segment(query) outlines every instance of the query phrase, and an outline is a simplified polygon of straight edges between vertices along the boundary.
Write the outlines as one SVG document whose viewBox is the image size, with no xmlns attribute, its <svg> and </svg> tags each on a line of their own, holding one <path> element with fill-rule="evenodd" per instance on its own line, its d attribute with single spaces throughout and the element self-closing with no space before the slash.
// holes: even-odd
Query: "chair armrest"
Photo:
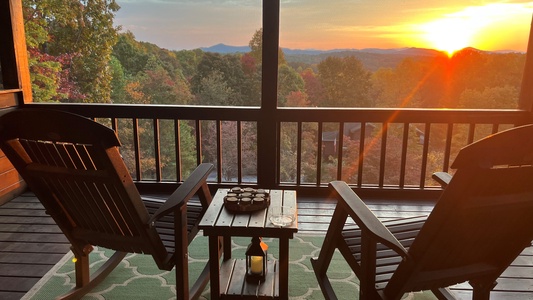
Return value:
<svg viewBox="0 0 533 300">
<path fill-rule="evenodd" d="M 164 216 L 174 211 L 176 207 L 179 207 L 186 204 L 189 199 L 205 184 L 207 184 L 207 178 L 213 168 L 213 165 L 208 163 L 201 163 L 191 174 L 171 195 L 167 200 L 152 216 L 150 220 L 149 224 L 151 224 L 159 219 Z"/>
<path fill-rule="evenodd" d="M 436 181 L 444 188 L 448 185 L 452 178 L 452 177 L 453 176 L 446 172 L 437 172 L 432 175 L 432 178 Z"/>
<path fill-rule="evenodd" d="M 343 205 L 347 211 L 347 212 L 361 229 L 371 234 L 372 237 L 379 242 L 385 245 L 403 257 L 408 257 L 407 251 L 398 240 L 394 236 L 366 205 L 352 189 L 343 181 L 334 181 L 329 184 L 337 194 L 338 205 Z"/>
</svg>

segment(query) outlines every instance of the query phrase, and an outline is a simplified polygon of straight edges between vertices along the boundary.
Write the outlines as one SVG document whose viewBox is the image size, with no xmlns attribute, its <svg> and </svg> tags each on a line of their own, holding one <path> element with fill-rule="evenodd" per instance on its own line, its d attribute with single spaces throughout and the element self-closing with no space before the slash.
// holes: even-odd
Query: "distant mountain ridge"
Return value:
<svg viewBox="0 0 533 300">
<path fill-rule="evenodd" d="M 327 50 L 305 49 L 299 49 L 281 48 L 286 55 L 317 55 L 344 52 L 358 52 L 382 54 L 412 55 L 419 56 L 417 55 L 428 56 L 436 56 L 441 55 L 444 53 L 433 49 L 413 48 L 382 49 L 376 48 L 352 49 L 337 49 Z M 206 52 L 212 52 L 224 54 L 237 53 L 245 53 L 250 51 L 250 46 L 233 46 L 220 43 L 209 47 L 201 47 L 200 49 Z"/>
<path fill-rule="evenodd" d="M 363 65 L 366 69 L 373 72 L 383 68 L 396 68 L 404 59 L 409 58 L 418 61 L 423 61 L 427 62 L 438 57 L 448 57 L 446 52 L 432 49 L 418 48 L 413 47 L 409 48 L 383 49 L 377 48 L 320 50 L 312 49 L 296 49 L 282 48 L 287 62 L 295 68 L 299 66 L 304 68 L 316 65 L 330 56 L 337 57 L 355 56 Z M 250 51 L 249 46 L 230 46 L 221 43 L 210 47 L 199 48 L 206 52 L 213 52 L 223 54 L 245 53 Z M 518 51 L 510 51 L 506 50 L 500 51 L 485 51 L 469 47 L 460 51 L 463 52 L 470 52 L 468 51 L 502 54 L 512 52 L 520 52 Z"/>
<path fill-rule="evenodd" d="M 375 71 L 381 68 L 393 68 L 406 58 L 410 57 L 416 60 L 430 60 L 440 56 L 447 56 L 444 52 L 431 49 L 413 48 L 381 49 L 377 48 L 355 49 L 335 49 L 329 50 L 303 49 L 296 49 L 282 48 L 285 55 L 286 61 L 294 67 L 303 66 L 303 67 L 316 65 L 330 56 L 339 57 L 354 56 L 361 61 L 364 67 L 370 71 Z M 231 46 L 223 44 L 218 44 L 213 46 L 200 49 L 206 52 L 213 52 L 223 54 L 245 53 L 250 51 L 249 46 Z"/>
<path fill-rule="evenodd" d="M 250 52 L 250 47 L 248 46 L 231 46 L 221 43 L 208 47 L 201 47 L 200 49 L 205 52 L 211 52 L 224 54 L 237 53 L 243 53 Z"/>
</svg>

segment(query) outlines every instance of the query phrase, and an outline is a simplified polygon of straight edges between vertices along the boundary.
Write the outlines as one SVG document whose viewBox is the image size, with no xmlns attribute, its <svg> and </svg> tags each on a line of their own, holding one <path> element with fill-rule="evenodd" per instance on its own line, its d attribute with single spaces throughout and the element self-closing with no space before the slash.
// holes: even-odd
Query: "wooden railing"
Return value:
<svg viewBox="0 0 533 300">
<path fill-rule="evenodd" d="M 521 124 L 531 123 L 531 113 L 518 110 L 449 110 L 427 109 L 303 109 L 283 108 L 277 109 L 274 118 L 265 118 L 260 108 L 250 108 L 77 104 L 72 105 L 44 104 L 33 103 L 26 106 L 60 109 L 88 116 L 115 129 L 123 144 L 122 154 L 139 186 L 156 191 L 164 191 L 183 179 L 199 162 L 213 162 L 217 168 L 209 181 L 215 186 L 256 185 L 277 188 L 293 188 L 304 192 L 323 193 L 328 181 L 340 179 L 347 181 L 361 193 L 371 196 L 400 197 L 405 194 L 422 196 L 433 195 L 440 190 L 431 179 L 431 173 L 438 171 L 448 171 L 459 148 L 488 135 Z M 259 122 L 275 122 L 276 132 L 267 132 L 268 138 L 263 137 L 258 130 Z M 274 185 L 262 182 L 259 169 L 274 169 L 275 178 L 268 178 Z M 265 158 L 258 155 L 260 146 L 273 154 Z M 264 142 L 274 140 L 274 144 Z"/>
</svg>

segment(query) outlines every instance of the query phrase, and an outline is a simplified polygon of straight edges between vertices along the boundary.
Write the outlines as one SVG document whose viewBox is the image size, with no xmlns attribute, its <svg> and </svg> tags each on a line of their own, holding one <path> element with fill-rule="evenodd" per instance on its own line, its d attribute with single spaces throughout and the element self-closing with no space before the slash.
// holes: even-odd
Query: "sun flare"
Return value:
<svg viewBox="0 0 533 300">
<path fill-rule="evenodd" d="M 502 38 L 500 32 L 516 20 L 521 18 L 525 15 L 530 17 L 532 8 L 527 5 L 493 3 L 482 6 L 467 7 L 460 11 L 442 16 L 441 18 L 419 25 L 419 29 L 422 33 L 423 37 L 433 48 L 444 51 L 451 55 L 456 51 L 470 46 L 474 47 L 488 44 L 487 41 L 497 38 Z"/>
<path fill-rule="evenodd" d="M 430 23 L 424 24 L 422 28 L 424 32 L 424 37 L 435 49 L 447 52 L 451 56 L 454 52 L 469 46 L 474 33 L 471 26 L 467 26 L 466 21 L 454 19 L 442 19 Z"/>
</svg>

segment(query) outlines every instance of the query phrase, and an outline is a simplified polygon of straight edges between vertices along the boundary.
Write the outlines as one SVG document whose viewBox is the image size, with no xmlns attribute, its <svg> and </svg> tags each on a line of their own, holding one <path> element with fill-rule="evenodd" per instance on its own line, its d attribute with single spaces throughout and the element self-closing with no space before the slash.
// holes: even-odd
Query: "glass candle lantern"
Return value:
<svg viewBox="0 0 533 300">
<path fill-rule="evenodd" d="M 254 283 L 258 283 L 265 280 L 267 269 L 267 254 L 268 246 L 258 237 L 253 237 L 251 243 L 248 247 L 246 251 L 246 281 Z"/>
</svg>

